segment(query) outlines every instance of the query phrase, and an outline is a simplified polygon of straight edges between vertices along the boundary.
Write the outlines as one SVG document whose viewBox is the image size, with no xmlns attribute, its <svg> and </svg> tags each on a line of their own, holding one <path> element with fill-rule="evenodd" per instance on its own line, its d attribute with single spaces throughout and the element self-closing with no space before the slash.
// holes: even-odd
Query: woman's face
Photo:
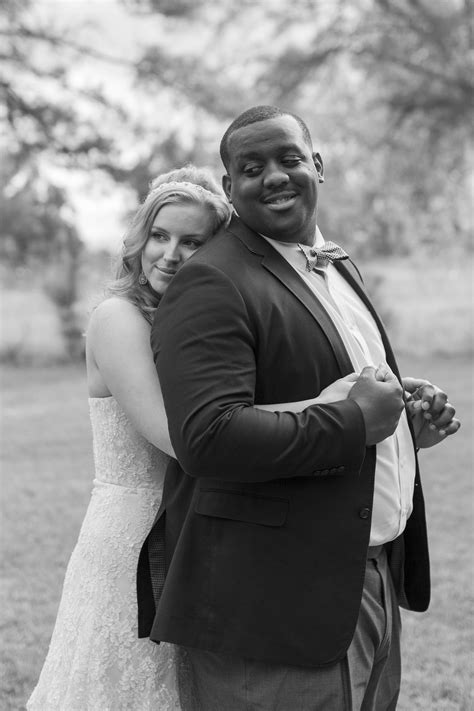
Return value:
<svg viewBox="0 0 474 711">
<path fill-rule="evenodd" d="M 159 211 L 150 230 L 150 236 L 143 250 L 141 259 L 143 271 L 152 289 L 158 294 L 162 295 L 176 272 L 193 253 L 208 240 L 213 231 L 213 217 L 208 207 L 190 203 L 175 203 L 163 206 Z"/>
</svg>

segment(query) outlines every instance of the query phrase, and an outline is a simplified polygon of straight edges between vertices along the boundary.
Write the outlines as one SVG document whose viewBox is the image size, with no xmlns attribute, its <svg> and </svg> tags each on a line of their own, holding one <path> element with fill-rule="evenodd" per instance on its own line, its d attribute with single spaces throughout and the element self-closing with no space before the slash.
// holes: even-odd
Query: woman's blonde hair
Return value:
<svg viewBox="0 0 474 711">
<path fill-rule="evenodd" d="M 167 204 L 193 203 L 206 206 L 214 218 L 212 236 L 229 223 L 231 212 L 231 208 L 223 192 L 209 169 L 189 165 L 161 175 L 153 180 L 146 198 L 135 214 L 125 236 L 121 255 L 116 268 L 116 278 L 108 287 L 108 294 L 128 299 L 138 307 L 146 319 L 151 323 L 161 295 L 156 294 L 147 283 L 143 285 L 139 283 L 139 276 L 142 270 L 141 258 L 143 250 L 149 238 L 152 226 L 160 209 Z"/>
</svg>

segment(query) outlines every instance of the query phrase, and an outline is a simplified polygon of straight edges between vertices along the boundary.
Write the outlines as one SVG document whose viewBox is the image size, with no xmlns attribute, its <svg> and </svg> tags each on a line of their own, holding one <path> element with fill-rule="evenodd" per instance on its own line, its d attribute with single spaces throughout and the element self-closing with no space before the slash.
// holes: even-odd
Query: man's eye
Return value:
<svg viewBox="0 0 474 711">
<path fill-rule="evenodd" d="M 250 164 L 245 166 L 244 165 L 243 172 L 244 174 L 250 176 L 257 175 L 261 170 L 261 166 L 257 164 Z"/>
<path fill-rule="evenodd" d="M 301 158 L 297 156 L 287 156 L 283 158 L 282 162 L 284 165 L 293 166 L 298 164 L 301 162 Z"/>
</svg>

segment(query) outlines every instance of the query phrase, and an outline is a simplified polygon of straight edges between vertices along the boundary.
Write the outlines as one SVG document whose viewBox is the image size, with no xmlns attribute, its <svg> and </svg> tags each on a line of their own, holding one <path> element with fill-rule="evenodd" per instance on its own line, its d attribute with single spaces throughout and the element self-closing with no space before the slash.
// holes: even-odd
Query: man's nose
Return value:
<svg viewBox="0 0 474 711">
<path fill-rule="evenodd" d="M 274 187 L 283 185 L 287 183 L 289 179 L 289 177 L 287 173 L 278 163 L 274 162 L 267 165 L 264 175 L 264 180 L 263 180 L 265 187 Z"/>
</svg>

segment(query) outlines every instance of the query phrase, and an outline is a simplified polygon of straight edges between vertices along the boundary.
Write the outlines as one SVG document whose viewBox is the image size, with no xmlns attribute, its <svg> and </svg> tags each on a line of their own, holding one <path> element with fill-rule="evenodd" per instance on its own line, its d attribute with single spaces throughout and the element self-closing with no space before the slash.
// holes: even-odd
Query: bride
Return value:
<svg viewBox="0 0 474 711">
<path fill-rule="evenodd" d="M 27 711 L 176 711 L 180 709 L 175 673 L 174 646 L 137 638 L 136 571 L 139 552 L 158 512 L 167 463 L 174 454 L 169 437 L 163 402 L 149 343 L 151 321 L 161 297 L 177 270 L 192 254 L 228 222 L 231 209 L 209 170 L 189 166 L 160 176 L 153 183 L 148 196 L 135 215 L 125 239 L 116 280 L 109 286 L 109 297 L 93 311 L 87 333 L 86 360 L 95 465 L 95 477 L 90 504 L 67 569 L 62 596 L 49 650 L 37 685 L 27 704 Z M 310 404 L 344 399 L 353 385 L 355 374 L 334 383 L 316 398 L 303 402 L 261 406 L 265 409 L 300 411 Z"/>
</svg>

